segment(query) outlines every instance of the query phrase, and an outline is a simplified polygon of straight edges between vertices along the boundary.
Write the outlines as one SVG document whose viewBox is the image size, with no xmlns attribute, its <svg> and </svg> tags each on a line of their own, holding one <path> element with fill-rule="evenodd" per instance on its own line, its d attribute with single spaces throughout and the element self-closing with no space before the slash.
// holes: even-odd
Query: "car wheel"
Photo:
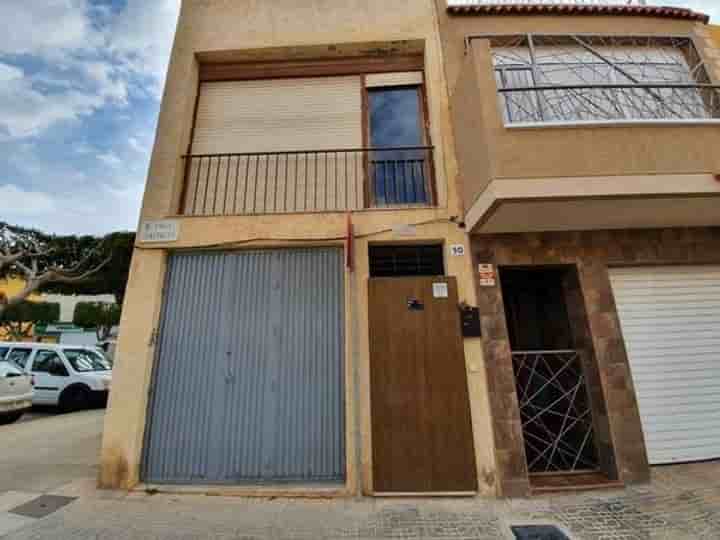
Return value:
<svg viewBox="0 0 720 540">
<path fill-rule="evenodd" d="M 11 413 L 7 413 L 0 415 L 0 425 L 4 425 L 11 424 L 17 421 L 23 414 L 23 412 L 13 412 Z"/>
<path fill-rule="evenodd" d="M 72 387 L 67 389 L 60 395 L 59 406 L 60 411 L 64 413 L 79 411 L 90 408 L 90 393 L 86 388 L 78 386 L 79 387 Z"/>
</svg>

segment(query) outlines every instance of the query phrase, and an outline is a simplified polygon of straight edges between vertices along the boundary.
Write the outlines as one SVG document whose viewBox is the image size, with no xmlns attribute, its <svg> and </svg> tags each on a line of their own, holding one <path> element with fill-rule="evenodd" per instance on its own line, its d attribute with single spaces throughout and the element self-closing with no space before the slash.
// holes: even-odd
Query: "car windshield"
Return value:
<svg viewBox="0 0 720 540">
<path fill-rule="evenodd" d="M 106 371 L 111 370 L 111 364 L 98 352 L 85 349 L 67 349 L 63 351 L 73 369 L 77 372 Z"/>
<path fill-rule="evenodd" d="M 0 377 L 2 377 L 9 373 L 19 374 L 21 371 L 17 369 L 15 365 L 4 361 L 0 359 Z"/>
<path fill-rule="evenodd" d="M 21 369 L 25 370 L 25 365 L 28 358 L 32 352 L 32 349 L 26 348 L 14 348 L 7 353 L 5 360 L 9 362 L 14 364 Z"/>
</svg>

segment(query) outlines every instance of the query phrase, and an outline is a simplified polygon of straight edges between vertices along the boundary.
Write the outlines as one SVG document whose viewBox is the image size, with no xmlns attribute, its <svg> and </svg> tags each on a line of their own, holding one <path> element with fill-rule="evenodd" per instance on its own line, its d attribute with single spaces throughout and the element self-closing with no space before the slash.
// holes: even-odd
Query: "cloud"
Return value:
<svg viewBox="0 0 720 540">
<path fill-rule="evenodd" d="M 128 146 L 134 151 L 139 153 L 144 154 L 148 153 L 148 147 L 144 145 L 137 137 L 130 137 L 128 140 Z"/>
<path fill-rule="evenodd" d="M 7 184 L 5 185 L 0 185 L 0 199 L 3 203 L 3 219 L 8 219 L 14 216 L 25 218 L 42 216 L 56 211 L 56 206 L 53 197 L 46 193 L 39 192 L 27 191 L 20 187 L 14 184 Z"/>
<path fill-rule="evenodd" d="M 52 54 L 57 50 L 80 49 L 91 47 L 98 44 L 99 37 L 89 18 L 90 8 L 86 0 L 45 0 L 41 2 L 32 0 L 0 2 L 0 18 L 3 22 L 3 31 L 0 35 L 0 51 L 9 54 Z"/>
<path fill-rule="evenodd" d="M 0 63 L 0 83 L 8 83 L 23 78 L 24 74 L 23 70 L 17 67 L 8 65 L 6 64 Z"/>
<path fill-rule="evenodd" d="M 122 79 L 116 68 L 109 63 L 96 61 L 94 62 L 86 62 L 82 66 L 89 79 L 94 85 L 96 93 L 107 100 L 120 104 L 126 104 L 128 97 L 128 86 L 126 81 Z"/>
<path fill-rule="evenodd" d="M 104 104 L 106 100 L 102 95 L 90 94 L 73 90 L 52 94 L 42 92 L 37 89 L 29 78 L 25 76 L 17 77 L 17 71 L 13 77 L 3 81 L 0 85 L 0 127 L 5 129 L 10 138 L 22 138 L 37 135 L 58 122 L 66 120 L 74 120 L 80 117 L 89 115 Z M 7 66 L 0 67 L 0 72 L 8 73 Z"/>
<path fill-rule="evenodd" d="M 27 190 L 15 184 L 0 185 L 0 199 L 3 203 L 2 220 L 10 223 L 31 227 L 38 227 L 54 234 L 89 234 L 100 236 L 116 230 L 134 230 L 137 225 L 144 184 L 128 178 L 123 187 L 117 188 L 100 184 L 96 188 L 72 193 L 62 193 Z"/>
<path fill-rule="evenodd" d="M 128 0 L 125 9 L 112 21 L 108 33 L 109 48 L 112 52 L 130 72 L 149 78 L 151 82 L 151 90 L 157 98 L 161 95 L 168 63 L 170 50 L 175 32 L 175 23 L 179 10 L 180 0 L 154 0 L 150 3 L 145 0 Z"/>
<path fill-rule="evenodd" d="M 112 152 L 107 152 L 109 153 L 101 154 L 97 155 L 97 159 L 109 166 L 114 167 L 119 167 L 123 162 L 117 155 Z"/>
<path fill-rule="evenodd" d="M 37 136 L 60 122 L 86 117 L 108 105 L 127 107 L 133 92 L 158 100 L 163 86 L 180 0 L 129 0 L 113 9 L 107 4 L 95 4 L 85 0 L 26 0 L 22 1 L 0 1 L 0 18 L 5 24 L 0 39 L 0 141 Z M 16 64 L 25 58 L 32 58 L 37 67 L 31 72 L 24 72 Z"/>
</svg>

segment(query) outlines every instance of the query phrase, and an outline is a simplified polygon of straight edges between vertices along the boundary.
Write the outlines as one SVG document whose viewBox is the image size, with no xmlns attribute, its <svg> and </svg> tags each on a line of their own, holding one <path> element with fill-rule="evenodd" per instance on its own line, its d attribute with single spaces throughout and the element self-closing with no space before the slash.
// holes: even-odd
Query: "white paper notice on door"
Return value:
<svg viewBox="0 0 720 540">
<path fill-rule="evenodd" d="M 432 287 L 433 289 L 433 298 L 448 298 L 449 294 L 448 283 L 433 283 Z"/>
</svg>

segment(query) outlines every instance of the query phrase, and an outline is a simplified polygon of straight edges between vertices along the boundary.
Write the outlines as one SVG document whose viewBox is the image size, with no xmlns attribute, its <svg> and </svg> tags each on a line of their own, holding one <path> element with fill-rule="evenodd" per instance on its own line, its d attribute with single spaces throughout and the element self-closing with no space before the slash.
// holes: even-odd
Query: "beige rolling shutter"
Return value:
<svg viewBox="0 0 720 540">
<path fill-rule="evenodd" d="M 423 74 L 420 70 L 413 72 L 397 72 L 373 74 L 368 74 L 366 77 L 365 86 L 368 88 L 382 87 L 399 86 L 406 86 L 419 85 L 423 84 Z"/>
<path fill-rule="evenodd" d="M 259 80 L 202 83 L 192 149 L 192 155 L 234 154 L 230 156 L 197 158 L 191 160 L 185 204 L 186 212 L 195 215 L 216 215 L 340 211 L 363 208 L 362 155 L 358 150 L 362 147 L 362 98 L 360 77 L 327 77 L 319 78 Z M 353 152 L 315 152 L 324 150 L 357 150 Z"/>
<path fill-rule="evenodd" d="M 358 148 L 362 146 L 361 86 L 360 77 L 330 77 L 302 79 L 282 79 L 250 81 L 212 82 L 202 84 L 193 144 L 193 154 L 276 152 L 296 150 L 318 150 L 336 148 Z"/>
</svg>

